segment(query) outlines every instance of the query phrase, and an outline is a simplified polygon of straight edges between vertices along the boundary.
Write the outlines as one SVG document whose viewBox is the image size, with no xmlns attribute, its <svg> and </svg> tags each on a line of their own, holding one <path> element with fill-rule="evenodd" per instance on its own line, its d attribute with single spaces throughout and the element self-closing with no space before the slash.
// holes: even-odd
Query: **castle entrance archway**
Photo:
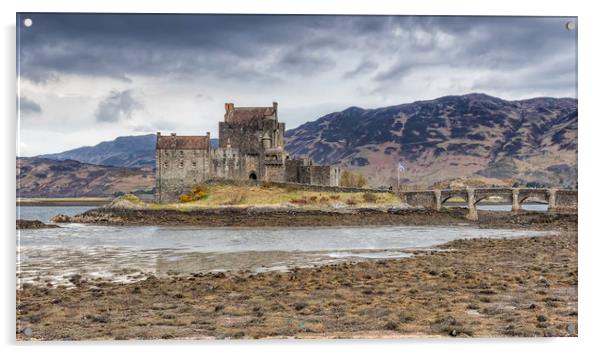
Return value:
<svg viewBox="0 0 602 354">
<path fill-rule="evenodd" d="M 252 180 L 257 180 L 257 176 L 255 172 L 251 172 L 249 176 L 249 179 Z"/>
</svg>

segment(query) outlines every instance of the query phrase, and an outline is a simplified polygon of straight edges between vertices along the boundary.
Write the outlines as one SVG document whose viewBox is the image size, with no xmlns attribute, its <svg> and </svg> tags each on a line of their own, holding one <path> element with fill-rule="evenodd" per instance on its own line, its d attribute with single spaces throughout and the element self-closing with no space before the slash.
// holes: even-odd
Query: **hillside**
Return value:
<svg viewBox="0 0 602 354">
<path fill-rule="evenodd" d="M 17 184 L 17 197 L 110 197 L 119 192 L 129 192 L 139 190 L 151 190 L 154 186 L 154 176 L 152 172 L 139 169 L 118 167 L 101 166 L 83 163 L 72 160 L 59 161 L 39 158 L 17 158 L 16 178 Z"/>
<path fill-rule="evenodd" d="M 430 184 L 438 181 L 471 176 L 477 176 L 497 182 L 507 179 L 523 182 L 536 182 L 567 186 L 575 186 L 577 178 L 577 100 L 568 98 L 536 98 L 518 101 L 508 101 L 482 94 L 470 94 L 461 96 L 448 96 L 428 101 L 423 101 L 376 109 L 366 109 L 351 107 L 343 111 L 330 114 L 286 132 L 286 149 L 293 156 L 309 156 L 319 164 L 333 164 L 365 174 L 373 185 L 391 185 L 396 183 L 396 170 L 398 161 L 402 161 L 407 168 L 402 174 L 402 183 Z"/>
<path fill-rule="evenodd" d="M 86 146 L 58 153 L 37 156 L 43 158 L 57 160 L 73 160 L 85 163 L 100 165 L 127 167 L 154 167 L 154 158 L 156 139 L 156 135 L 152 134 L 146 135 L 119 137 L 111 141 L 102 142 L 94 146 Z"/>
<path fill-rule="evenodd" d="M 81 162 L 99 165 L 124 167 L 143 168 L 154 168 L 155 160 L 156 134 L 146 134 L 148 135 L 128 136 L 122 136 L 110 141 L 102 142 L 94 146 L 86 146 L 58 153 L 40 155 L 36 157 L 58 160 L 73 160 Z M 217 146 L 217 139 L 211 139 L 212 146 Z"/>
</svg>

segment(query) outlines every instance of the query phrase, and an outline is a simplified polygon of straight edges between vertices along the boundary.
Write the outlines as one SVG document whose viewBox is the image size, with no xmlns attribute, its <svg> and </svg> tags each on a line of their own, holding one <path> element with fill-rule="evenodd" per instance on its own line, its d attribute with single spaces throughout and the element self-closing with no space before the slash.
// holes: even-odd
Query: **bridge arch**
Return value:
<svg viewBox="0 0 602 354">
<path fill-rule="evenodd" d="M 538 196 L 524 196 L 526 197 L 519 198 L 519 204 L 523 204 L 527 201 L 531 201 L 543 204 L 549 204 L 549 198 L 542 198 Z"/>
<path fill-rule="evenodd" d="M 468 198 L 468 193 L 464 190 L 442 190 L 441 193 L 441 205 L 442 205 L 447 202 L 451 199 L 454 198 L 458 198 L 462 200 L 462 203 L 468 203 L 469 197 Z"/>
<path fill-rule="evenodd" d="M 451 195 L 444 197 L 442 197 L 441 202 L 442 204 L 447 202 L 451 199 L 453 198 L 457 198 L 462 199 L 462 202 L 467 204 L 468 200 L 467 196 L 459 195 L 459 194 L 457 195 Z"/>
</svg>

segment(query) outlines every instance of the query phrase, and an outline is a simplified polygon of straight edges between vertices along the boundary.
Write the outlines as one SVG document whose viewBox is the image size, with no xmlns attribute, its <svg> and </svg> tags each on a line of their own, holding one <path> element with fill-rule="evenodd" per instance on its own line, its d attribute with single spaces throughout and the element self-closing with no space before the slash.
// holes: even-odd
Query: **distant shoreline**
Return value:
<svg viewBox="0 0 602 354">
<path fill-rule="evenodd" d="M 16 207 L 23 206 L 100 206 L 111 202 L 114 198 L 106 197 L 74 197 L 72 198 L 17 198 L 16 203 Z"/>
</svg>

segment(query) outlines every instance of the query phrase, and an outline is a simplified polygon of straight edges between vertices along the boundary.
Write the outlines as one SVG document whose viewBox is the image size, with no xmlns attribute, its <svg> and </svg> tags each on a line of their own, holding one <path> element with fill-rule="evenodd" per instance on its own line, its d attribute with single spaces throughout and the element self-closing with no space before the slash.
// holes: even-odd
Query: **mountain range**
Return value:
<svg viewBox="0 0 602 354">
<path fill-rule="evenodd" d="M 577 125 L 578 121 L 577 100 L 570 98 L 536 98 L 524 100 L 509 101 L 483 94 L 469 94 L 460 96 L 445 96 L 437 99 L 375 109 L 350 108 L 329 114 L 286 132 L 286 150 L 293 156 L 307 155 L 320 164 L 333 164 L 360 172 L 369 177 L 372 185 L 389 185 L 395 183 L 399 161 L 406 167 L 401 174 L 402 182 L 431 184 L 442 180 L 474 176 L 500 181 L 510 179 L 518 181 L 567 186 L 575 185 L 577 178 Z"/>
<path fill-rule="evenodd" d="M 468 177 L 480 179 L 492 184 L 515 182 L 574 187 L 577 183 L 577 133 L 578 117 L 577 100 L 572 98 L 551 98 L 545 97 L 510 101 L 479 93 L 472 93 L 373 109 L 354 107 L 331 113 L 287 131 L 285 135 L 285 148 L 293 157 L 307 156 L 319 164 L 330 164 L 364 174 L 372 186 L 395 185 L 399 163 L 405 167 L 400 177 L 402 183 L 430 185 L 442 181 Z M 145 170 L 148 174 L 154 167 L 156 135 L 124 136 L 94 146 L 82 147 L 60 153 L 42 155 L 30 161 L 28 167 L 40 161 L 48 167 L 51 160 L 74 160 L 80 163 Z M 217 146 L 217 139 L 212 139 L 212 144 Z M 107 173 L 116 173 L 109 169 Z"/>
<path fill-rule="evenodd" d="M 73 149 L 58 153 L 40 155 L 36 157 L 54 160 L 75 160 L 81 162 L 92 164 L 110 166 L 141 168 L 154 168 L 155 162 L 155 156 L 156 134 L 146 134 L 148 135 L 128 136 L 122 136 L 110 141 L 102 142 L 94 146 L 86 146 Z M 211 139 L 211 142 L 214 147 L 218 147 L 218 139 Z"/>
</svg>

